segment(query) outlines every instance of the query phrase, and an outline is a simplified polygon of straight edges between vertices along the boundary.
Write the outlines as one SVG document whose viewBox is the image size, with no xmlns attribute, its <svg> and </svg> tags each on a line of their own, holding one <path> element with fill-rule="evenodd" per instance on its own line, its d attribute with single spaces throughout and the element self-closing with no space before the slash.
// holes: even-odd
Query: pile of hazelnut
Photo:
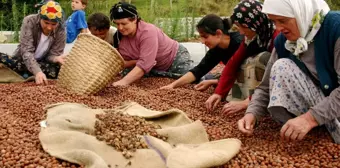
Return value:
<svg viewBox="0 0 340 168">
<path fill-rule="evenodd" d="M 97 114 L 96 117 L 98 119 L 95 123 L 95 135 L 98 140 L 104 141 L 109 145 L 113 146 L 116 150 L 122 152 L 123 156 L 128 159 L 132 157 L 134 152 L 138 149 L 144 149 L 148 148 L 147 144 L 142 140 L 142 135 L 149 135 L 166 141 L 167 137 L 160 135 L 156 132 L 156 129 L 160 129 L 161 127 L 149 121 L 147 121 L 143 118 L 137 116 L 133 116 L 121 113 L 108 112 L 103 114 Z"/>
</svg>

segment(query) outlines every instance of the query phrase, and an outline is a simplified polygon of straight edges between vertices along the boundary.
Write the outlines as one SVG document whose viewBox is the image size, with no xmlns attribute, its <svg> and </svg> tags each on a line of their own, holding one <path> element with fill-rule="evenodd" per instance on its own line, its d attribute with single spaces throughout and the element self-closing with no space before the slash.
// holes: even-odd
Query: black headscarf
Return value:
<svg viewBox="0 0 340 168">
<path fill-rule="evenodd" d="M 266 14 L 261 12 L 262 10 L 262 3 L 256 0 L 242 0 L 234 9 L 233 15 L 231 17 L 233 23 L 238 23 L 243 26 L 248 28 L 255 32 L 258 36 L 258 39 L 254 39 L 256 40 L 256 45 L 260 48 L 268 50 L 270 46 L 272 39 L 273 34 L 275 30 L 275 27 L 273 23 L 268 17 Z M 255 46 L 251 47 L 252 48 Z"/>
<path fill-rule="evenodd" d="M 134 5 L 124 2 L 121 2 L 117 3 L 113 6 L 112 7 L 110 11 L 110 20 L 112 21 L 118 19 L 131 18 L 135 18 L 138 20 L 140 19 L 138 15 L 137 9 Z M 117 48 L 119 47 L 119 43 L 122 38 L 122 34 L 117 30 L 115 34 L 114 35 L 114 47 Z"/>
<path fill-rule="evenodd" d="M 111 20 L 127 18 L 138 18 L 138 14 L 137 9 L 134 5 L 124 2 L 120 2 L 118 3 L 117 3 L 113 6 L 112 7 L 110 11 L 110 18 Z"/>
</svg>

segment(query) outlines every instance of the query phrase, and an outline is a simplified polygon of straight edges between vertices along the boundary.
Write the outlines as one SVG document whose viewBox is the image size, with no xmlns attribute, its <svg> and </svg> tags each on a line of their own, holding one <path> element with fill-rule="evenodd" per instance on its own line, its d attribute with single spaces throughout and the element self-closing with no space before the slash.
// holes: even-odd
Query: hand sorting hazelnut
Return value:
<svg viewBox="0 0 340 168">
<path fill-rule="evenodd" d="M 206 113 L 204 103 L 214 90 L 211 89 L 204 92 L 195 91 L 192 85 L 172 90 L 157 90 L 161 87 L 172 82 L 172 80 L 163 78 L 146 78 L 137 83 L 127 87 L 116 87 L 109 86 L 102 91 L 95 95 L 87 96 L 80 96 L 57 89 L 54 82 L 49 82 L 48 86 L 38 86 L 33 83 L 9 84 L 1 84 L 0 89 L 0 168 L 27 167 L 42 167 L 46 168 L 59 167 L 82 167 L 55 158 L 44 152 L 39 141 L 38 136 L 40 129 L 38 123 L 46 118 L 46 112 L 42 109 L 47 105 L 60 102 L 67 102 L 82 103 L 94 108 L 100 108 L 107 109 L 112 108 L 126 101 L 134 101 L 144 106 L 155 110 L 162 111 L 172 108 L 177 108 L 185 112 L 191 120 L 202 120 L 211 141 L 226 138 L 239 138 L 242 142 L 242 148 L 240 153 L 229 161 L 224 167 L 328 167 L 332 168 L 336 167 L 340 167 L 340 145 L 334 144 L 325 128 L 317 128 L 308 133 L 304 140 L 294 143 L 281 142 L 279 134 L 281 126 L 268 118 L 265 118 L 256 129 L 253 136 L 248 137 L 239 132 L 237 128 L 237 122 L 244 114 L 236 114 L 226 117 L 222 117 L 217 113 L 223 107 L 221 103 L 215 113 L 210 114 Z"/>
</svg>

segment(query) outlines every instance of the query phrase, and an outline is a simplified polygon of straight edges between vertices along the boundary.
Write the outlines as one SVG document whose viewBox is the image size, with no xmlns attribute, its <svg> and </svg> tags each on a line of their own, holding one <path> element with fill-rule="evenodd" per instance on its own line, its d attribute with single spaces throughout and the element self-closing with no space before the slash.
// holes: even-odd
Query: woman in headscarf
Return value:
<svg viewBox="0 0 340 168">
<path fill-rule="evenodd" d="M 339 86 L 340 74 L 340 12 L 332 12 L 324 0 L 266 0 L 264 4 L 263 12 L 267 13 L 269 17 L 273 20 L 277 28 L 282 33 L 275 39 L 275 49 L 272 54 L 262 81 L 258 88 L 256 89 L 245 115 L 238 123 L 239 128 L 243 133 L 252 134 L 255 124 L 264 116 L 269 115 L 275 120 L 283 124 L 280 133 L 282 139 L 289 141 L 302 140 L 311 129 L 317 126 L 325 125 L 333 139 L 336 143 L 340 143 L 340 90 Z"/>
<path fill-rule="evenodd" d="M 222 18 L 218 16 L 213 14 L 209 14 L 204 17 L 200 20 L 196 26 L 198 32 L 200 36 L 201 42 L 207 46 L 209 50 L 199 64 L 193 68 L 179 79 L 166 86 L 162 87 L 162 89 L 173 89 L 194 82 L 202 81 L 194 87 L 196 90 L 203 91 L 207 89 L 212 85 L 216 85 L 218 83 L 218 79 L 219 75 L 214 75 L 214 76 L 209 73 L 218 63 L 223 62 L 225 65 L 228 61 L 237 50 L 243 38 L 238 32 L 228 32 L 232 26 L 231 19 L 229 18 L 222 19 Z"/>
<path fill-rule="evenodd" d="M 47 78 L 56 79 L 58 75 L 60 68 L 59 64 L 63 64 L 65 56 L 63 54 L 66 42 L 65 40 L 66 36 L 65 30 L 62 25 L 63 11 L 59 3 L 52 1 L 48 1 L 41 6 L 38 14 L 26 16 L 23 21 L 20 32 L 20 43 L 12 57 L 6 54 L 0 53 L 0 62 L 19 74 L 25 79 L 33 75 L 37 84 L 47 83 Z"/>
<path fill-rule="evenodd" d="M 264 66 L 269 58 L 270 52 L 272 52 L 274 39 L 280 33 L 275 28 L 274 24 L 268 19 L 267 15 L 261 12 L 262 8 L 262 3 L 258 1 L 254 0 L 243 0 L 235 7 L 231 18 L 233 22 L 237 27 L 240 33 L 244 35 L 245 37 L 239 48 L 236 52 L 231 58 L 226 65 L 219 80 L 217 87 L 213 95 L 209 97 L 205 104 L 209 112 L 213 111 L 221 101 L 223 97 L 227 95 L 231 89 L 237 77 L 238 72 L 243 62 L 248 58 L 257 56 L 257 55 L 265 57 L 266 61 L 263 61 Z M 248 105 L 250 97 L 243 101 L 235 102 L 233 101 L 225 104 L 222 110 L 222 114 L 228 114 L 242 111 L 246 109 Z M 250 88 L 249 92 L 256 88 Z M 259 54 L 264 52 L 268 52 L 264 54 Z"/>
<path fill-rule="evenodd" d="M 114 36 L 114 47 L 118 49 L 125 61 L 125 68 L 132 69 L 124 78 L 114 83 L 113 86 L 128 85 L 143 77 L 146 74 L 153 76 L 163 76 L 177 78 L 189 71 L 192 67 L 193 60 L 190 60 L 190 55 L 187 49 L 176 41 L 171 39 L 158 28 L 152 24 L 144 22 L 139 16 L 136 7 L 130 4 L 122 2 L 115 4 L 110 11 L 110 19 L 115 23 L 118 30 Z"/>
</svg>

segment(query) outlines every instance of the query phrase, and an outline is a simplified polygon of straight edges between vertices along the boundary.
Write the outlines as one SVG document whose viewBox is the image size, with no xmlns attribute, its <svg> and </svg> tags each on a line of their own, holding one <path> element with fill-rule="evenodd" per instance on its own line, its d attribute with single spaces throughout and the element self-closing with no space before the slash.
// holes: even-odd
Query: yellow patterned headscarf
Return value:
<svg viewBox="0 0 340 168">
<path fill-rule="evenodd" d="M 62 22 L 63 15 L 63 11 L 59 3 L 57 2 L 51 1 L 49 1 L 42 5 L 39 11 L 40 17 L 43 19 L 55 22 Z"/>
</svg>

